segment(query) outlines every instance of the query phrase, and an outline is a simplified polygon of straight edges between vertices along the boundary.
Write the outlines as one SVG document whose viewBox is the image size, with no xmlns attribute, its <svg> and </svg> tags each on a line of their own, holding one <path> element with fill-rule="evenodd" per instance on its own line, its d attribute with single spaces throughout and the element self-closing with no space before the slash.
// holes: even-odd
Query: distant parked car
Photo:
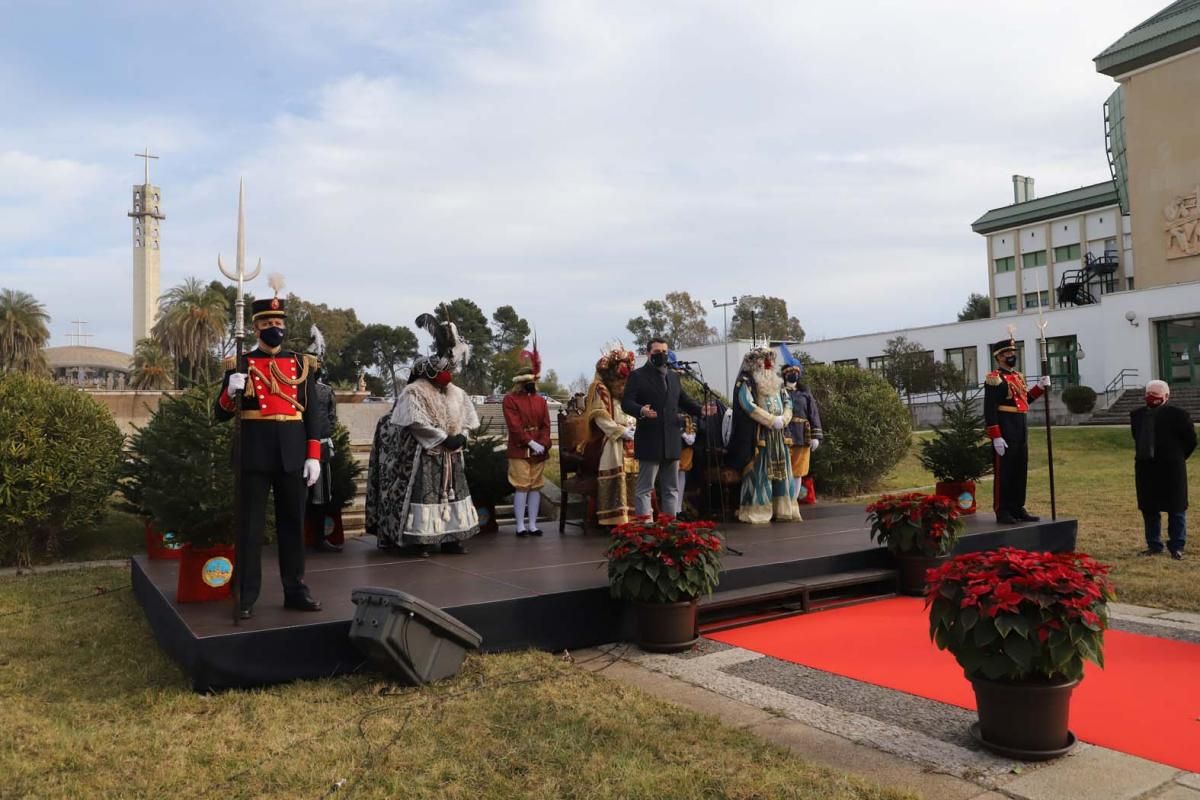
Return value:
<svg viewBox="0 0 1200 800">
<path fill-rule="evenodd" d="M 502 403 L 503 399 L 500 395 L 492 395 L 485 398 L 483 402 L 486 404 L 497 404 Z"/>
</svg>

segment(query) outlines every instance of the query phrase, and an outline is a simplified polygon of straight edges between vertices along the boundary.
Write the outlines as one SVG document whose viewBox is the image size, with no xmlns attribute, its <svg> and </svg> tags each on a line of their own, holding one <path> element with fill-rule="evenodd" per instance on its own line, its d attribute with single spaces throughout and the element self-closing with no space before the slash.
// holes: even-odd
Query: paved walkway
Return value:
<svg viewBox="0 0 1200 800">
<path fill-rule="evenodd" d="M 603 675 L 638 687 L 662 698 L 719 718 L 726 724 L 752 732 L 789 749 L 800 757 L 892 787 L 908 789 L 930 800 L 1122 800 L 1200 800 L 1200 775 L 1085 743 L 1063 758 L 1043 764 L 1022 763 L 994 756 L 978 747 L 967 734 L 974 712 L 846 678 L 705 639 L 695 650 L 677 655 L 649 655 L 632 646 L 620 645 L 574 654 L 586 669 L 603 670 Z M 1200 643 L 1200 615 L 1121 604 L 1109 605 L 1112 628 Z"/>
</svg>

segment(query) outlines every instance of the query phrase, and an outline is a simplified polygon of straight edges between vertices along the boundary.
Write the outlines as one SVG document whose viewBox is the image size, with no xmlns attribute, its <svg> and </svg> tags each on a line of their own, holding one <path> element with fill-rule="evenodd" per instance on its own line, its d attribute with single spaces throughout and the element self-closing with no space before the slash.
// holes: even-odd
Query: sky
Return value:
<svg viewBox="0 0 1200 800">
<path fill-rule="evenodd" d="M 91 345 L 131 350 L 131 187 L 142 180 L 144 147 L 161 157 L 151 165 L 151 181 L 162 188 L 162 289 L 191 276 L 215 279 L 217 253 L 232 261 L 239 179 L 246 181 L 247 257 L 285 275 L 289 290 L 310 301 L 355 308 L 362 321 L 407 325 L 441 300 L 469 296 L 488 313 L 508 303 L 536 327 L 544 364 L 566 380 L 591 371 L 605 342 L 631 339 L 624 326 L 645 300 L 683 289 L 705 304 L 748 293 L 782 296 L 813 339 L 952 321 L 970 292 L 987 293 L 986 245 L 969 224 L 988 209 L 1012 203 L 1011 174 L 1032 175 L 1039 196 L 1107 179 L 1101 105 L 1116 86 L 1090 59 L 1168 0 L 1016 0 L 992 5 L 946 0 L 808 2 L 763 0 L 533 0 L 526 2 L 355 0 L 175 2 L 0 0 L 0 224 L 0 287 L 30 291 L 51 313 L 52 345 L 67 344 L 73 320 L 86 320 Z"/>
</svg>

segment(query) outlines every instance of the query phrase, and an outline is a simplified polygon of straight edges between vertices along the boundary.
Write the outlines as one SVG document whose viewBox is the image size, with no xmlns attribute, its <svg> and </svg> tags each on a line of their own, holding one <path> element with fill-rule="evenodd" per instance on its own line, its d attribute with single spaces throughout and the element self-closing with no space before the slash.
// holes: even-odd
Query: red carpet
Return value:
<svg viewBox="0 0 1200 800">
<path fill-rule="evenodd" d="M 712 639 L 802 665 L 973 710 L 974 692 L 951 654 L 938 650 L 928 637 L 928 619 L 921 598 L 896 598 L 759 624 L 711 635 Z M 1070 727 L 1082 740 L 1193 772 L 1200 772 L 1200 645 L 1111 630 L 1105 633 L 1105 670 L 1090 664 L 1072 699 Z"/>
</svg>

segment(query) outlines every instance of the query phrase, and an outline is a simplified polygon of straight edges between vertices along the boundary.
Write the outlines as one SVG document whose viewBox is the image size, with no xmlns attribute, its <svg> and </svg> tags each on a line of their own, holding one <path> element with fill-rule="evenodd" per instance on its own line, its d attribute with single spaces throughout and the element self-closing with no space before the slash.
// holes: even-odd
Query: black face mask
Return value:
<svg viewBox="0 0 1200 800">
<path fill-rule="evenodd" d="M 657 367 L 662 367 L 667 365 L 668 361 L 668 357 L 667 353 L 659 352 L 655 352 L 650 355 L 650 362 Z"/>
<path fill-rule="evenodd" d="M 1007 367 L 1012 368 L 1016 366 L 1017 362 L 1016 356 L 1010 356 L 1003 359 L 1003 362 Z"/>
<path fill-rule="evenodd" d="M 523 385 L 523 391 L 529 394 L 534 394 L 536 391 L 536 384 L 530 382 Z"/>
<path fill-rule="evenodd" d="M 261 342 L 267 346 L 272 348 L 279 347 L 283 342 L 286 336 L 286 329 L 281 327 L 269 327 L 259 332 L 258 336 Z"/>
</svg>

